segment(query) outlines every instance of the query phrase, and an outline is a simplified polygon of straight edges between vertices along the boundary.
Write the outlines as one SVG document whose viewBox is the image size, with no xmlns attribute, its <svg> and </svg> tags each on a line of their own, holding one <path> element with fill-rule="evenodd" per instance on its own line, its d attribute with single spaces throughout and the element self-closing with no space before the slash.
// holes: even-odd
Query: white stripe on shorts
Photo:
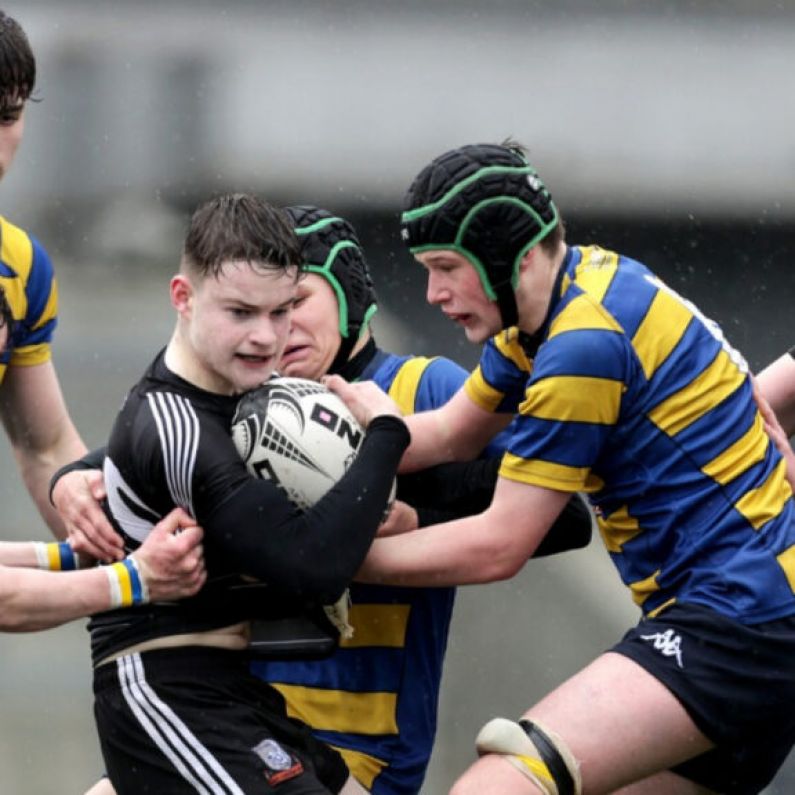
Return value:
<svg viewBox="0 0 795 795">
<path fill-rule="evenodd" d="M 219 762 L 166 703 L 161 700 L 146 681 L 143 663 L 139 654 L 122 656 L 117 661 L 120 685 L 126 702 L 144 731 L 160 751 L 168 758 L 183 777 L 188 782 L 202 795 L 246 795 Z"/>
</svg>

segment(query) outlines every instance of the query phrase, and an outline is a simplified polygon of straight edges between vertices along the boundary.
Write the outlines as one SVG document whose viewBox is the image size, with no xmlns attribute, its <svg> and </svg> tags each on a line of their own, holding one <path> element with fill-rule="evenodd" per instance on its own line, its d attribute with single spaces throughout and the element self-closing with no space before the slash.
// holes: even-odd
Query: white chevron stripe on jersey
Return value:
<svg viewBox="0 0 795 795">
<path fill-rule="evenodd" d="M 165 702 L 160 699 L 146 680 L 143 664 L 139 653 L 118 658 L 117 665 L 120 683 L 125 700 L 141 726 L 153 742 L 172 763 L 181 775 L 202 795 L 246 795 L 221 764 Z"/>
<path fill-rule="evenodd" d="M 192 500 L 192 480 L 199 440 L 199 422 L 192 405 L 185 397 L 173 393 L 149 392 L 147 398 L 160 435 L 167 481 L 172 498 L 177 505 L 194 515 Z"/>
<path fill-rule="evenodd" d="M 130 537 L 141 543 L 145 540 L 154 525 L 160 518 L 157 513 L 143 502 L 126 482 L 121 473 L 112 460 L 106 456 L 103 466 L 103 473 L 108 502 L 112 515 L 123 531 Z"/>
</svg>

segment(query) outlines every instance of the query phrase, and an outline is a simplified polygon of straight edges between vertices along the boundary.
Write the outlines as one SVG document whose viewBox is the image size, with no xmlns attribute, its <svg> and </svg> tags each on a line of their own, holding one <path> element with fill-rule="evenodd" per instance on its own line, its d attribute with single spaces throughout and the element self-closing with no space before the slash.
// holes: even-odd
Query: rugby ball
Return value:
<svg viewBox="0 0 795 795">
<path fill-rule="evenodd" d="M 340 398 L 318 382 L 299 378 L 274 376 L 267 383 L 243 396 L 238 405 L 232 424 L 232 437 L 238 451 L 253 475 L 271 481 L 282 489 L 293 503 L 304 510 L 313 505 L 341 478 L 357 455 L 365 434 L 364 430 Z"/>
</svg>

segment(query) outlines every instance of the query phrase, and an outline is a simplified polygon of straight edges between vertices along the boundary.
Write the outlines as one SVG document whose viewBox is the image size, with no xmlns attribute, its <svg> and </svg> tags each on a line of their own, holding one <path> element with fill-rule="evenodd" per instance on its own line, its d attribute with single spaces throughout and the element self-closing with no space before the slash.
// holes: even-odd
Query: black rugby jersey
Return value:
<svg viewBox="0 0 795 795">
<path fill-rule="evenodd" d="M 371 423 L 357 457 L 344 477 L 313 508 L 301 513 L 273 483 L 250 476 L 233 443 L 229 429 L 239 398 L 209 393 L 185 381 L 166 368 L 163 351 L 128 394 L 113 427 L 103 466 L 111 521 L 123 535 L 129 552 L 143 542 L 155 523 L 176 506 L 184 507 L 203 528 L 208 581 L 196 597 L 172 603 L 158 603 L 102 613 L 90 622 L 94 662 L 129 646 L 158 637 L 220 628 L 248 618 L 278 618 L 315 610 L 338 599 L 362 562 L 383 515 L 398 463 L 410 439 L 405 424 L 395 417 L 378 417 Z"/>
</svg>

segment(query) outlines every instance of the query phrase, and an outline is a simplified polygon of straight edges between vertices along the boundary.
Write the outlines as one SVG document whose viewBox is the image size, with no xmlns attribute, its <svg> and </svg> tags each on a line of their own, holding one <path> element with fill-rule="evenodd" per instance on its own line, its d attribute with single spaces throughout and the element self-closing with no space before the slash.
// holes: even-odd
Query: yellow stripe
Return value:
<svg viewBox="0 0 795 795">
<path fill-rule="evenodd" d="M 526 459 L 507 452 L 503 456 L 500 467 L 499 475 L 514 481 L 523 482 L 552 489 L 566 491 L 585 491 L 590 493 L 600 490 L 603 486 L 603 481 L 591 473 L 587 467 L 578 468 L 538 459 Z"/>
<path fill-rule="evenodd" d="M 519 340 L 519 331 L 517 327 L 512 327 L 497 335 L 493 339 L 496 348 L 504 357 L 508 359 L 519 369 L 528 373 L 532 370 L 532 360 L 528 358 Z"/>
<path fill-rule="evenodd" d="M 527 767 L 531 773 L 541 779 L 550 783 L 555 783 L 547 765 L 539 759 L 519 754 L 514 754 L 513 756 Z"/>
<path fill-rule="evenodd" d="M 616 273 L 618 264 L 618 255 L 595 246 L 581 247 L 582 257 L 580 262 L 575 269 L 575 280 L 576 284 L 599 302 L 603 301 L 605 295 Z"/>
<path fill-rule="evenodd" d="M 118 579 L 121 597 L 121 602 L 122 606 L 127 606 L 132 605 L 133 601 L 131 579 L 129 572 L 123 563 L 115 563 L 112 567 L 116 574 Z"/>
<path fill-rule="evenodd" d="M 22 283 L 27 281 L 32 266 L 33 256 L 33 247 L 30 238 L 22 229 L 10 223 L 5 218 L 0 218 L 0 257 L 3 261 L 12 265 Z"/>
<path fill-rule="evenodd" d="M 792 591 L 795 593 L 795 545 L 788 548 L 778 555 L 776 559 L 782 568 Z"/>
<path fill-rule="evenodd" d="M 629 514 L 627 506 L 623 506 L 605 518 L 597 516 L 597 523 L 606 548 L 610 553 L 622 553 L 623 545 L 637 536 L 641 531 L 638 521 Z"/>
<path fill-rule="evenodd" d="M 764 430 L 761 415 L 757 412 L 754 422 L 749 430 L 739 439 L 714 459 L 702 467 L 702 471 L 722 485 L 730 482 L 759 462 L 764 460 L 770 442 Z"/>
<path fill-rule="evenodd" d="M 666 601 L 656 608 L 646 613 L 647 617 L 653 618 L 657 616 L 666 609 L 676 603 L 677 599 L 674 597 Z"/>
<path fill-rule="evenodd" d="M 633 600 L 639 606 L 643 604 L 648 597 L 659 590 L 659 586 L 657 582 L 657 578 L 660 573 L 659 568 L 653 575 L 643 580 L 630 584 L 630 588 Z"/>
<path fill-rule="evenodd" d="M 332 745 L 343 757 L 351 773 L 366 789 L 370 790 L 375 779 L 386 766 L 386 762 L 370 755 L 354 750 Z"/>
<path fill-rule="evenodd" d="M 735 507 L 749 522 L 756 531 L 769 521 L 780 514 L 785 504 L 792 496 L 792 491 L 786 477 L 786 461 L 782 458 L 764 483 L 758 488 L 751 490 L 735 503 Z"/>
<path fill-rule="evenodd" d="M 647 379 L 651 378 L 680 342 L 693 316 L 683 303 L 664 290 L 658 290 L 643 320 L 639 326 L 632 340 L 633 347 L 637 353 Z"/>
<path fill-rule="evenodd" d="M 58 543 L 49 543 L 46 545 L 46 549 L 48 560 L 48 566 L 51 571 L 61 571 L 61 560 L 59 547 Z"/>
<path fill-rule="evenodd" d="M 466 393 L 474 403 L 487 411 L 494 412 L 504 397 L 503 393 L 499 391 L 487 383 L 484 379 L 480 365 L 469 375 L 463 386 Z"/>
<path fill-rule="evenodd" d="M 610 379 L 580 376 L 553 376 L 534 383 L 527 391 L 525 401 L 518 407 L 521 415 L 530 415 L 535 418 L 564 422 L 572 421 L 606 425 L 613 425 L 617 422 L 624 386 L 622 382 Z"/>
<path fill-rule="evenodd" d="M 649 414 L 649 419 L 668 435 L 674 435 L 702 417 L 741 386 L 745 377 L 722 349 L 713 362 L 689 384 L 654 408 Z"/>
<path fill-rule="evenodd" d="M 349 732 L 371 735 L 395 734 L 399 731 L 395 719 L 397 694 L 384 692 L 368 692 L 360 693 L 337 690 L 331 690 L 279 683 L 272 684 L 285 698 L 288 714 L 301 720 L 318 730 Z"/>
<path fill-rule="evenodd" d="M 395 648 L 402 648 L 405 644 L 405 639 L 411 606 L 406 604 L 353 604 L 350 609 L 349 616 L 349 621 L 355 630 L 354 636 L 350 639 L 339 641 L 342 646 L 354 648 L 372 646 Z"/>
<path fill-rule="evenodd" d="M 425 357 L 415 357 L 406 361 L 399 369 L 388 390 L 388 394 L 397 404 L 404 415 L 415 413 L 416 395 L 422 375 L 432 359 Z"/>
<path fill-rule="evenodd" d="M 578 330 L 604 330 L 620 332 L 621 328 L 615 320 L 601 305 L 594 303 L 593 297 L 589 295 L 580 295 L 571 301 L 551 324 L 549 334 L 549 339 L 567 331 Z"/>
</svg>

